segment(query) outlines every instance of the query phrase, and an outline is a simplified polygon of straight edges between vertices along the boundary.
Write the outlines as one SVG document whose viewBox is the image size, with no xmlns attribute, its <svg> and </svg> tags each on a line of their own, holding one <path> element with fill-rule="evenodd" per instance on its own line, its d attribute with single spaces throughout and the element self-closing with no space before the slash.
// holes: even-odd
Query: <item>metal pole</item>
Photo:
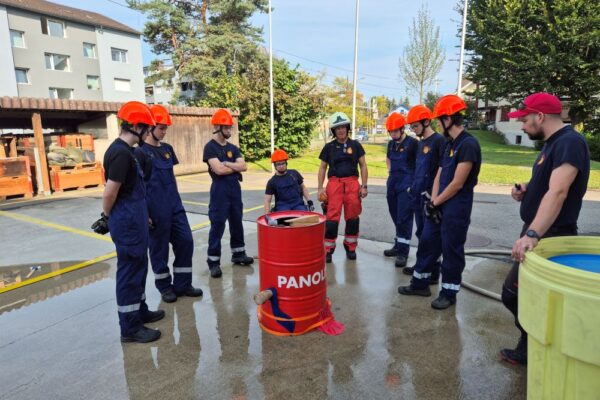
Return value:
<svg viewBox="0 0 600 400">
<path fill-rule="evenodd" d="M 356 10 L 355 33 L 354 63 L 353 89 L 352 119 L 352 139 L 355 139 L 356 115 L 356 108 L 357 86 L 357 66 L 358 48 L 358 44 L 359 20 L 359 12 L 360 0 L 356 0 Z"/>
<path fill-rule="evenodd" d="M 464 58 L 464 52 L 466 32 L 467 13 L 468 5 L 468 0 L 464 0 L 463 20 L 462 27 L 461 44 L 459 64 L 458 82 L 457 87 L 457 95 L 461 97 L 462 85 L 463 66 Z"/>
<path fill-rule="evenodd" d="M 271 0 L 269 0 L 269 57 L 269 72 L 270 94 L 270 128 L 271 150 L 271 154 L 273 153 L 275 144 L 274 129 L 274 114 L 273 91 L 273 63 L 272 40 L 272 15 Z M 274 168 L 272 165 L 272 169 Z"/>
</svg>

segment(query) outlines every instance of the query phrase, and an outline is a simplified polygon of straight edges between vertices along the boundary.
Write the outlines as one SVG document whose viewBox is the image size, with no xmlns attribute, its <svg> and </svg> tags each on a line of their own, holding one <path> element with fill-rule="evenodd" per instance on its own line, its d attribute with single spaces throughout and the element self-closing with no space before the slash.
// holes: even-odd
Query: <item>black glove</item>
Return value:
<svg viewBox="0 0 600 400">
<path fill-rule="evenodd" d="M 314 204 L 312 200 L 308 200 L 307 203 L 308 212 L 309 211 L 314 211 L 315 207 L 314 208 Z"/>
<path fill-rule="evenodd" d="M 441 223 L 442 219 L 442 213 L 441 209 L 440 209 L 433 204 L 431 200 L 428 200 L 424 202 L 424 215 L 433 222 L 437 224 Z"/>
<path fill-rule="evenodd" d="M 321 204 L 322 212 L 325 216 L 327 213 L 327 209 L 328 203 L 326 202 L 322 202 Z"/>
<path fill-rule="evenodd" d="M 109 232 L 108 220 L 108 216 L 106 216 L 102 211 L 101 215 L 100 219 L 99 219 L 92 224 L 91 228 L 95 233 L 103 235 Z"/>
</svg>

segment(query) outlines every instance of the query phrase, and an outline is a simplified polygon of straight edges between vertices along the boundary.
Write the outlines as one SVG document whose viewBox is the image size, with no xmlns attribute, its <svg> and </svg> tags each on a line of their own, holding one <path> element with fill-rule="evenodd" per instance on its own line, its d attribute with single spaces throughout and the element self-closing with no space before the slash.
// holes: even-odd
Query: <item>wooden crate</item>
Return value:
<svg viewBox="0 0 600 400">
<path fill-rule="evenodd" d="M 56 192 L 61 192 L 66 189 L 70 189 L 75 188 L 80 189 L 91 186 L 104 185 L 105 181 L 103 168 L 100 162 L 95 162 L 93 163 L 80 163 L 75 166 L 66 167 L 62 166 L 51 166 L 50 177 L 52 189 Z"/>
<path fill-rule="evenodd" d="M 29 161 L 28 157 L 16 157 L 12 158 L 6 158 L 0 159 L 0 200 L 4 200 L 8 196 L 20 195 L 26 198 L 31 198 L 33 194 L 33 190 L 31 176 Z"/>
<path fill-rule="evenodd" d="M 83 150 L 94 151 L 94 140 L 93 135 L 89 134 L 65 134 L 58 136 L 58 145 L 62 147 L 72 146 Z"/>
</svg>

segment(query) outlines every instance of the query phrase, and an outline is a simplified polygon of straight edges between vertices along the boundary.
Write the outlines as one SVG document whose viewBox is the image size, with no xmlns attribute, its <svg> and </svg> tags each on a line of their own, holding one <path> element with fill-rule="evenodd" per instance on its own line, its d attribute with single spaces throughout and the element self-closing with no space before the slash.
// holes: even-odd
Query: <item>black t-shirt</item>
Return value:
<svg viewBox="0 0 600 400">
<path fill-rule="evenodd" d="M 242 157 L 238 147 L 228 142 L 223 146 L 213 139 L 206 144 L 204 148 L 203 161 L 209 166 L 209 173 L 212 179 L 221 179 L 233 176 L 241 180 L 241 173 L 235 173 L 228 175 L 218 175 L 213 172 L 208 161 L 209 159 L 216 158 L 222 162 L 224 161 L 233 162 Z"/>
<path fill-rule="evenodd" d="M 297 171 L 292 169 L 288 169 L 286 174 L 282 175 L 276 174 L 267 182 L 265 193 L 267 195 L 273 195 L 277 196 L 277 188 L 279 187 L 278 183 L 283 180 L 292 179 L 297 183 L 299 187 L 303 184 L 303 178 L 301 174 Z"/>
<path fill-rule="evenodd" d="M 180 164 L 173 148 L 170 144 L 163 142 L 162 141 L 160 146 L 153 146 L 146 143 L 141 147 L 137 147 L 134 153 L 144 174 L 144 178 L 147 182 L 150 179 L 152 170 L 152 158 L 156 157 L 164 159 L 172 159 L 174 165 Z"/>
<path fill-rule="evenodd" d="M 456 165 L 457 165 L 463 162 L 472 162 L 473 164 L 471 169 L 462 189 L 461 190 L 473 191 L 478 182 L 478 177 L 480 170 L 482 158 L 481 157 L 481 149 L 479 143 L 476 138 L 471 135 L 466 131 L 462 131 L 456 138 L 448 143 L 445 151 L 448 152 L 456 157 Z"/>
<path fill-rule="evenodd" d="M 543 197 L 548 190 L 550 177 L 553 171 L 564 163 L 568 163 L 578 169 L 577 175 L 570 187 L 566 198 L 562 206 L 561 211 L 551 227 L 563 227 L 576 226 L 578 217 L 582 206 L 582 200 L 587 188 L 590 170 L 590 152 L 584 138 L 570 126 L 565 126 L 551 136 L 545 143 L 533 167 L 532 175 L 521 203 L 520 212 L 521 217 L 525 224 L 529 225 L 535 217 Z"/>
<path fill-rule="evenodd" d="M 358 162 L 359 158 L 365 155 L 365 151 L 360 143 L 351 139 L 347 139 L 346 143 L 342 144 L 335 140 L 328 143 L 324 146 L 319 156 L 320 159 L 329 165 L 328 172 L 328 177 L 332 177 L 332 176 L 340 178 L 352 176 L 359 176 L 358 167 Z"/>
<path fill-rule="evenodd" d="M 118 137 L 108 148 L 104 156 L 103 166 L 105 170 L 105 179 L 114 181 L 122 184 L 119 190 L 117 198 L 130 195 L 134 190 L 138 177 L 137 163 L 134 154 L 134 148 L 129 146 L 126 142 Z"/>
</svg>

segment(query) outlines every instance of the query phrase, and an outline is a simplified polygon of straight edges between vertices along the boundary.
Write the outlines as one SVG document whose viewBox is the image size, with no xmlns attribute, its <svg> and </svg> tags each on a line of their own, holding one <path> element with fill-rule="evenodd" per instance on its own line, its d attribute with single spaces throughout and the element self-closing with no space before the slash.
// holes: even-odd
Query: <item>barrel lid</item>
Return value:
<svg viewBox="0 0 600 400">
<path fill-rule="evenodd" d="M 582 270 L 596 273 L 600 273 L 600 255 L 592 254 L 567 254 L 563 255 L 555 256 L 549 258 L 550 261 L 570 267 Z"/>
</svg>

